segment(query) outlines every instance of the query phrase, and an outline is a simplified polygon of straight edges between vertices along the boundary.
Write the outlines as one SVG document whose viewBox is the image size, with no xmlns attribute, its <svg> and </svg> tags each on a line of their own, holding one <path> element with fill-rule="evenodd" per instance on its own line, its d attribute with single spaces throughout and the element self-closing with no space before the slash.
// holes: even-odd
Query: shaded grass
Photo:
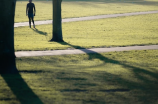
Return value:
<svg viewBox="0 0 158 104">
<path fill-rule="evenodd" d="M 15 49 L 16 51 L 25 50 L 52 50 L 57 49 L 78 48 L 84 48 L 103 47 L 107 47 L 124 46 L 141 45 L 145 45 L 158 44 L 158 34 L 157 36 L 158 30 L 158 18 L 157 20 L 158 14 L 150 14 L 148 15 L 144 15 L 125 17 L 114 18 L 104 19 L 89 21 L 75 22 L 67 23 L 63 23 L 63 37 L 65 42 L 75 45 L 76 47 L 69 46 L 68 44 L 52 42 L 47 42 L 51 39 L 52 35 L 52 25 L 44 25 L 36 26 L 37 29 L 31 29 L 28 27 L 23 27 L 15 28 Z"/>
<path fill-rule="evenodd" d="M 57 104 L 61 103 L 68 104 L 84 104 L 82 103 L 91 104 L 103 104 L 107 103 L 114 104 L 134 104 L 132 103 L 141 104 L 157 104 L 158 84 L 158 50 L 145 50 L 143 51 L 139 51 L 117 52 L 103 53 L 75 55 L 51 56 L 35 57 L 17 58 L 16 62 L 18 68 L 22 79 L 39 98 L 43 102 L 46 104 Z M 29 93 L 28 94 L 25 86 L 21 86 L 20 82 L 18 87 L 14 85 L 15 81 L 11 81 L 16 79 L 18 82 L 18 78 L 15 74 L 14 76 L 3 75 L 0 79 L 1 86 L 0 89 L 0 103 L 11 104 L 15 103 L 19 104 L 19 100 L 15 97 L 18 96 L 18 93 L 14 95 L 11 91 L 18 92 L 20 87 L 20 92 L 23 92 L 27 98 L 20 97 L 27 101 L 25 104 L 30 101 L 33 95 Z M 6 84 L 6 80 L 10 80 L 10 84 L 12 84 L 11 88 Z M 38 104 L 37 102 L 32 104 Z"/>
<path fill-rule="evenodd" d="M 147 1 L 141 0 L 119 0 L 104 0 L 100 1 L 96 0 L 88 0 L 84 1 L 78 0 L 63 0 L 62 5 L 62 18 L 66 18 L 79 17 L 97 15 L 106 14 L 125 13 L 130 12 L 149 11 L 154 10 L 158 10 L 158 5 L 157 1 L 151 0 L 145 0 Z M 44 0 L 46 1 L 34 1 L 36 8 L 37 14 L 36 12 L 35 20 L 48 20 L 52 19 L 52 1 L 48 1 Z M 21 22 L 28 21 L 28 19 L 26 15 L 26 3 L 27 5 L 28 1 L 17 1 L 15 16 L 15 22 Z"/>
</svg>

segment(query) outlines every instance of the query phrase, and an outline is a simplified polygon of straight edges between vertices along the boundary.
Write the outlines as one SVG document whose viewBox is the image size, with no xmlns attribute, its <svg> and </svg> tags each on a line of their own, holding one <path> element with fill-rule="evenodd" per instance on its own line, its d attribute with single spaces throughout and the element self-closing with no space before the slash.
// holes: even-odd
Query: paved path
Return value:
<svg viewBox="0 0 158 104">
<path fill-rule="evenodd" d="M 86 17 L 72 18 L 62 19 L 62 22 L 71 22 L 80 21 L 93 20 L 97 19 L 110 18 L 118 17 L 127 16 L 139 15 L 150 14 L 158 13 L 158 11 L 148 11 L 146 12 L 138 12 L 130 13 L 116 14 L 103 15 L 91 16 Z M 48 24 L 52 24 L 53 21 L 51 20 L 47 20 L 43 21 L 35 21 L 35 24 L 38 25 Z M 20 23 L 16 23 L 15 22 L 14 27 L 29 26 L 29 23 L 27 22 L 22 22 Z"/>
<path fill-rule="evenodd" d="M 73 54 L 77 54 L 94 53 L 110 52 L 117 51 L 122 51 L 139 50 L 143 50 L 158 49 L 158 45 L 151 45 L 147 46 L 137 46 L 121 47 L 105 48 L 98 48 L 86 49 L 82 49 L 66 50 L 62 50 L 46 51 L 23 51 L 15 52 L 17 58 L 18 57 L 24 57 L 41 56 L 58 55 L 64 55 Z M 139 15 L 149 14 L 158 13 L 158 11 L 148 11 L 146 12 L 138 12 L 132 13 L 116 14 L 103 15 L 93 16 L 85 17 L 73 18 L 63 19 L 62 22 L 70 22 L 79 21 L 92 20 L 96 19 L 111 18 L 124 16 L 128 16 Z M 52 20 L 48 20 L 44 21 L 35 21 L 35 24 L 38 25 L 47 24 L 51 24 L 52 22 Z M 14 27 L 27 26 L 28 26 L 28 22 L 24 22 L 22 23 L 16 23 L 15 22 Z"/>
<path fill-rule="evenodd" d="M 146 46 L 137 46 L 121 47 L 105 48 L 98 48 L 86 49 L 82 49 L 66 50 L 61 50 L 45 51 L 23 51 L 15 52 L 17 58 L 18 57 L 27 57 L 31 56 L 29 57 L 36 56 L 43 56 L 58 55 L 63 55 L 74 54 L 78 54 L 93 53 L 97 53 L 110 52 L 119 51 L 123 51 L 138 50 L 156 50 L 158 49 L 158 45 L 150 45 Z"/>
</svg>

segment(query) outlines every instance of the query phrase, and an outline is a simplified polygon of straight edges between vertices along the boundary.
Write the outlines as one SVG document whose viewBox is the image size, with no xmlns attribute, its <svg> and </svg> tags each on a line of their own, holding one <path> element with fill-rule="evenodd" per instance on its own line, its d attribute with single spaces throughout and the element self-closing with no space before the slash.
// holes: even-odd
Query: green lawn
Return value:
<svg viewBox="0 0 158 104">
<path fill-rule="evenodd" d="M 142 51 L 115 52 L 98 54 L 100 53 L 92 54 L 71 55 L 55 56 L 32 57 L 20 58 L 16 58 L 17 67 L 20 73 L 15 75 L 0 75 L 0 81 L 1 85 L 0 90 L 0 104 L 63 104 L 157 104 L 158 88 L 158 50 L 146 50 Z"/>
<path fill-rule="evenodd" d="M 145 11 L 158 10 L 158 1 L 156 0 L 63 0 L 62 5 L 62 17 L 65 18 L 77 17 L 88 16 L 104 14 L 110 14 L 121 13 L 134 12 Z M 48 20 L 52 19 L 52 4 L 51 0 L 47 1 L 45 0 L 41 1 L 41 0 L 36 1 L 38 0 L 34 1 L 36 8 L 37 12 L 35 18 L 36 22 L 38 20 Z M 21 22 L 28 21 L 28 19 L 26 15 L 26 5 L 28 2 L 28 0 L 24 0 L 26 1 L 17 1 L 16 8 L 15 18 L 15 22 Z"/>
<path fill-rule="evenodd" d="M 124 46 L 141 45 L 145 45 L 158 44 L 158 34 L 157 36 L 158 30 L 158 14 L 151 14 L 147 15 L 144 15 L 125 17 L 114 18 L 104 19 L 89 21 L 75 22 L 67 23 L 63 23 L 63 36 L 65 43 L 47 42 L 51 39 L 52 35 L 52 25 L 44 25 L 36 26 L 37 30 L 33 29 L 31 29 L 28 27 L 23 27 L 15 28 L 15 49 L 16 51 L 25 50 L 52 50 L 57 49 L 78 48 L 83 48 L 104 47 L 109 47 Z"/>
</svg>

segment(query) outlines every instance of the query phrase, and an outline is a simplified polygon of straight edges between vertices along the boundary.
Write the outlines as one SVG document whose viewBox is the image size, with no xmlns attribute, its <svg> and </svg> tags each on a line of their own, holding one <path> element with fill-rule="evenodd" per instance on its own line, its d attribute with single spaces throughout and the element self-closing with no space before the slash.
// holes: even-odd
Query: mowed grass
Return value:
<svg viewBox="0 0 158 104">
<path fill-rule="evenodd" d="M 128 0 L 84 0 L 86 1 L 80 0 L 63 0 L 62 5 L 62 18 L 66 18 L 79 17 L 96 15 L 107 14 L 123 13 L 132 12 L 147 11 L 158 10 L 158 1 L 152 0 L 130 0 L 126 1 Z M 52 19 L 52 1 L 48 0 L 50 1 L 42 0 L 44 1 L 32 1 L 35 3 L 36 9 L 36 13 L 35 20 L 48 20 Z M 17 1 L 16 7 L 15 18 L 15 22 L 21 22 L 28 21 L 28 17 L 26 15 L 26 6 L 28 2 L 28 1 L 24 0 L 26 1 Z"/>
<path fill-rule="evenodd" d="M 1 85 L 0 90 L 0 104 L 63 104 L 119 104 L 157 104 L 158 88 L 158 50 L 145 50 L 141 51 L 116 52 L 89 54 L 73 55 L 53 56 L 31 57 L 17 58 L 16 61 L 19 74 L 13 75 L 0 75 L 0 81 Z"/>
<path fill-rule="evenodd" d="M 63 23 L 63 38 L 65 42 L 59 42 L 61 43 L 53 42 L 49 42 L 49 41 L 52 37 L 52 25 L 44 25 L 36 26 L 37 30 L 35 29 L 31 29 L 28 27 L 23 27 L 15 28 L 15 49 L 16 51 L 25 50 L 52 50 L 57 49 L 78 48 L 83 48 L 104 47 L 110 47 L 123 46 L 144 45 L 158 44 L 158 34 L 157 36 L 158 30 L 158 14 L 151 14 L 147 15 L 143 15 L 126 17 L 113 18 L 96 20 L 89 21 L 75 22 L 67 23 Z"/>
</svg>

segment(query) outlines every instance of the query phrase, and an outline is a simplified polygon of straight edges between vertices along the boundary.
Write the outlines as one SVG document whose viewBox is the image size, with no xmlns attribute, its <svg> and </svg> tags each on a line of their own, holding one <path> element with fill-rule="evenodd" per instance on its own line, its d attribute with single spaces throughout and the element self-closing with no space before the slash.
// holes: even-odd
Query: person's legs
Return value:
<svg viewBox="0 0 158 104">
<path fill-rule="evenodd" d="M 32 18 L 31 18 L 35 29 L 34 18 L 33 16 Z"/>
<path fill-rule="evenodd" d="M 30 13 L 28 13 L 29 22 L 29 26 L 31 29 L 31 17 Z"/>
<path fill-rule="evenodd" d="M 31 17 L 29 17 L 29 26 L 31 29 Z"/>
</svg>

